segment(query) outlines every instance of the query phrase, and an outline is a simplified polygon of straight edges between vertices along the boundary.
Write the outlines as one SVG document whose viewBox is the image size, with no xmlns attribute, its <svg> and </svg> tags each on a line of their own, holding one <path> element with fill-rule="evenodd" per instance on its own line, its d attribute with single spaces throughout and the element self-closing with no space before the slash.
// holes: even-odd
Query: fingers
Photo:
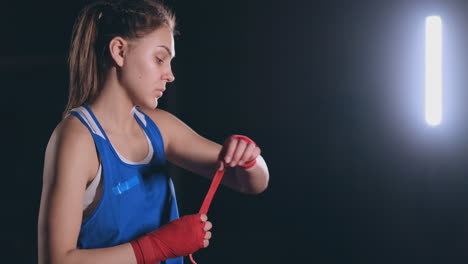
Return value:
<svg viewBox="0 0 468 264">
<path fill-rule="evenodd" d="M 204 231 L 209 231 L 212 227 L 212 223 L 210 221 L 206 221 L 204 228 Z"/>
<path fill-rule="evenodd" d="M 253 156 L 256 145 L 254 144 L 248 144 L 243 154 L 239 160 L 239 165 L 243 165 L 245 163 L 255 158 Z"/>
<path fill-rule="evenodd" d="M 208 231 L 208 232 L 205 233 L 205 236 L 203 242 L 205 248 L 208 247 L 209 243 L 209 239 L 213 238 L 212 237 L 212 233 Z"/>
<path fill-rule="evenodd" d="M 218 166 L 218 169 L 221 170 L 226 166 L 231 167 L 240 166 L 257 158 L 260 154 L 260 149 L 255 143 L 249 142 L 245 140 L 237 138 L 230 137 L 225 143 L 221 152 L 221 157 L 224 164 Z"/>
<path fill-rule="evenodd" d="M 236 148 L 238 141 L 239 140 L 235 139 L 230 138 L 229 143 L 223 147 L 227 148 L 226 155 L 225 153 L 224 161 L 229 164 L 232 160 L 234 152 L 236 149 Z"/>
<path fill-rule="evenodd" d="M 204 231 L 206 232 L 204 238 L 203 242 L 204 248 L 208 247 L 209 243 L 209 239 L 211 239 L 212 235 L 212 233 L 208 230 L 211 230 L 212 226 L 212 224 L 211 222 L 206 220 L 207 219 L 207 216 L 203 214 L 202 217 L 203 218 L 204 216 L 205 221 L 206 221 L 204 227 Z"/>
<path fill-rule="evenodd" d="M 202 222 L 206 222 L 208 218 L 206 214 L 202 214 L 201 213 L 200 218 Z"/>
<path fill-rule="evenodd" d="M 250 160 L 256 159 L 259 155 L 260 157 L 261 151 L 261 149 L 257 146 L 256 146 L 252 153 L 251 159 Z"/>
<path fill-rule="evenodd" d="M 200 217 L 201 221 L 205 223 L 203 229 L 206 232 L 210 230 L 211 230 L 213 225 L 212 224 L 210 221 L 207 221 L 208 218 L 207 215 L 203 214 Z"/>
<path fill-rule="evenodd" d="M 233 167 L 237 165 L 238 165 L 240 159 L 244 153 L 247 146 L 247 144 L 245 141 L 241 140 L 236 140 L 238 141 L 236 149 L 233 155 L 233 161 L 232 159 L 231 166 Z"/>
</svg>

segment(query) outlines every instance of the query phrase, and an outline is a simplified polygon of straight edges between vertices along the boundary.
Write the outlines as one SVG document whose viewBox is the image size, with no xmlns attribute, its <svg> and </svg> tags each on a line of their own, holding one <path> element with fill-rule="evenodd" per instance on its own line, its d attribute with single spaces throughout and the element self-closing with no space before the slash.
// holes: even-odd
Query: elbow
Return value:
<svg viewBox="0 0 468 264">
<path fill-rule="evenodd" d="M 72 249 L 60 254 L 55 254 L 51 253 L 49 254 L 45 254 L 41 257 L 40 255 L 39 258 L 39 264 L 64 264 L 81 263 L 83 263 L 79 261 L 77 262 L 75 257 L 77 249 Z"/>
</svg>

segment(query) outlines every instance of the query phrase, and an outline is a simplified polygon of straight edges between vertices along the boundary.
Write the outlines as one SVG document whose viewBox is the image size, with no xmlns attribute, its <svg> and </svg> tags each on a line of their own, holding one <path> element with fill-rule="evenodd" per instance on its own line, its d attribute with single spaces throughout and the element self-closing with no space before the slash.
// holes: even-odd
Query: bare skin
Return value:
<svg viewBox="0 0 468 264">
<path fill-rule="evenodd" d="M 260 154 L 260 149 L 253 144 L 247 144 L 243 141 L 231 140 L 220 163 L 217 158 L 223 146 L 202 137 L 170 113 L 157 108 L 157 99 L 161 97 L 167 83 L 174 80 L 170 63 L 175 54 L 173 35 L 169 28 L 161 27 L 141 39 L 129 40 L 117 37 L 110 42 L 109 47 L 115 66 L 110 69 L 100 94 L 90 105 L 113 145 L 126 159 L 133 161 L 143 160 L 149 150 L 148 143 L 141 128 L 130 111 L 135 106 L 139 106 L 158 126 L 162 134 L 167 160 L 172 163 L 209 179 L 213 177 L 215 171 L 221 167 L 229 167 L 221 184 L 241 192 L 256 194 L 266 189 L 269 177 L 267 166 Z M 39 263 L 137 263 L 130 243 L 102 249 L 76 249 L 81 224 L 83 220 L 83 203 L 86 187 L 96 176 L 99 165 L 99 159 L 92 136 L 85 126 L 75 117 L 71 115 L 61 121 L 52 134 L 45 153 L 42 193 L 38 227 L 39 245 Z M 209 245 L 212 225 L 206 215 L 202 215 L 206 233 L 204 243 L 205 248 Z M 258 161 L 253 168 L 246 169 L 237 166 L 254 158 Z"/>
</svg>

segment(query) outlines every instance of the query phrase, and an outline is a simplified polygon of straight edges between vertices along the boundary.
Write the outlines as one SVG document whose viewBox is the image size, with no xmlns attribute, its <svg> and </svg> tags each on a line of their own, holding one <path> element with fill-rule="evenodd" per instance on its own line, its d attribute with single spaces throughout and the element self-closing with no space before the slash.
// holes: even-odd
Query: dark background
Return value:
<svg viewBox="0 0 468 264">
<path fill-rule="evenodd" d="M 176 11 L 181 34 L 176 40 L 176 58 L 173 65 L 177 81 L 169 86 L 160 106 L 176 115 L 203 136 L 220 143 L 230 134 L 246 134 L 258 143 L 270 169 L 270 186 L 264 193 L 254 196 L 237 193 L 226 188 L 220 188 L 209 211 L 214 227 L 210 247 L 194 254 L 200 264 L 221 263 L 466 263 L 468 259 L 468 181 L 465 155 L 468 145 L 466 114 L 468 50 L 468 1 L 433 0 L 423 1 L 346 0 L 300 1 L 191 1 L 171 0 L 166 2 Z M 41 193 L 43 157 L 49 136 L 60 119 L 67 99 L 68 73 L 66 61 L 73 20 L 86 1 L 17 1 L 2 3 L 0 15 L 0 55 L 2 147 L 2 238 L 2 263 L 37 263 L 37 219 Z M 441 14 L 444 25 L 444 121 L 439 127 L 429 127 L 424 120 L 424 17 L 433 14 Z M 209 185 L 209 181 L 180 169 L 172 169 L 182 215 L 198 211 Z"/>
</svg>

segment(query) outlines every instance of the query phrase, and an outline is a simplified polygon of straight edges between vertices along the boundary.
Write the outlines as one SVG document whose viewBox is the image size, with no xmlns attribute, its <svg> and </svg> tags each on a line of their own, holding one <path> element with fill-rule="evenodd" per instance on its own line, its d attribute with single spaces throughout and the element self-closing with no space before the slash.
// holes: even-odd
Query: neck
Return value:
<svg viewBox="0 0 468 264">
<path fill-rule="evenodd" d="M 108 133 L 125 134 L 130 133 L 139 126 L 135 121 L 133 113 L 134 104 L 116 78 L 111 78 L 109 74 L 104 83 L 101 91 L 92 103 L 89 104 L 105 131 Z"/>
</svg>

